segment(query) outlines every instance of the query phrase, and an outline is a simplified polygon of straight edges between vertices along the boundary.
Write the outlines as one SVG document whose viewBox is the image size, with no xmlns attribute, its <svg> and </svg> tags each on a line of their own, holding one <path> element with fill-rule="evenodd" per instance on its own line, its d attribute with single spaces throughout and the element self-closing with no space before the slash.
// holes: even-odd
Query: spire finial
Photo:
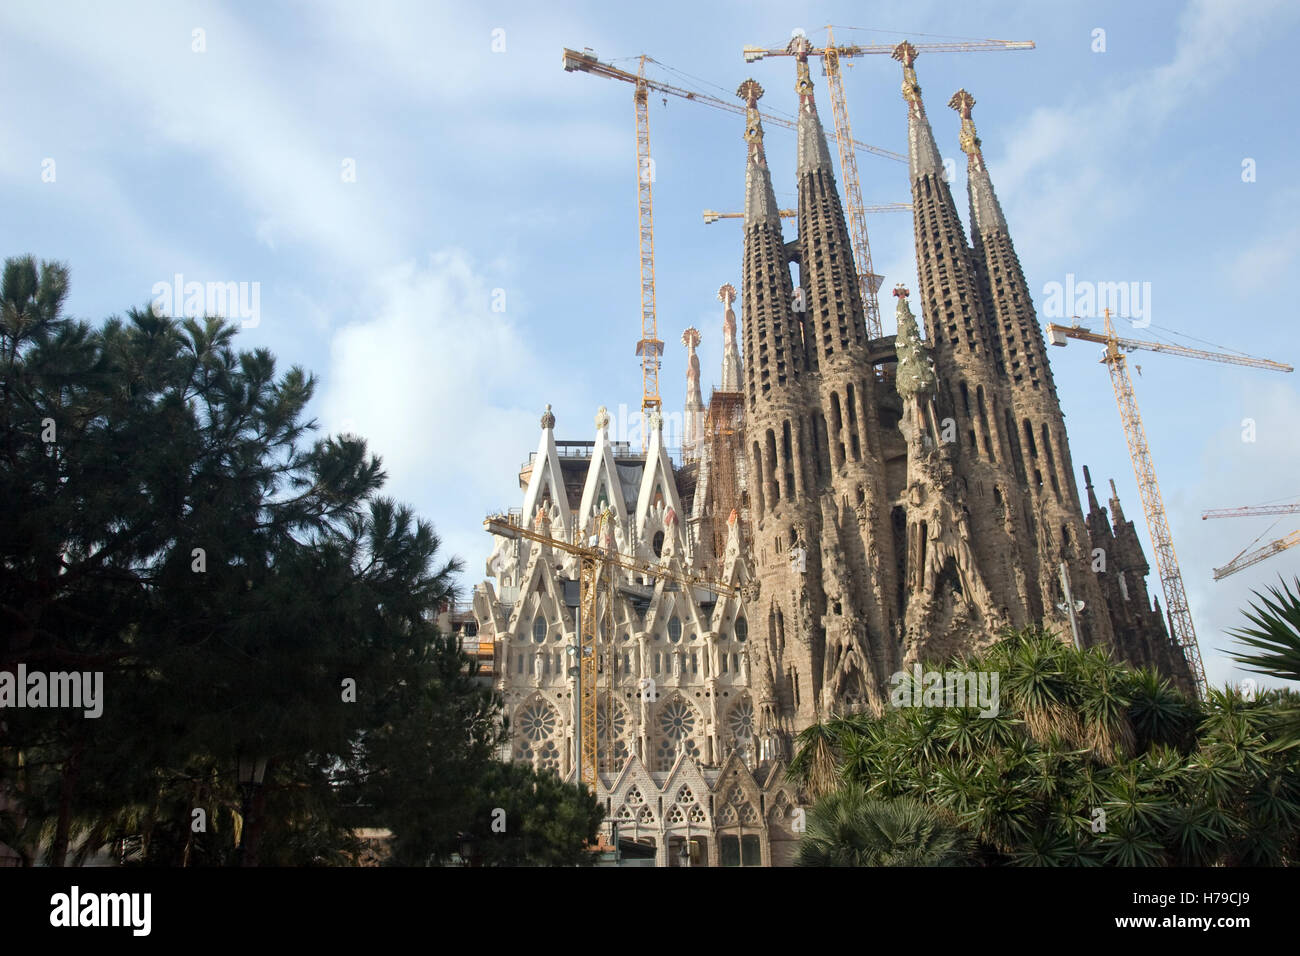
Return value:
<svg viewBox="0 0 1300 956">
<path fill-rule="evenodd" d="M 718 291 L 718 300 L 724 303 L 725 308 L 730 309 L 733 302 L 737 296 L 737 292 L 734 286 L 730 282 L 722 284 Z"/>
<path fill-rule="evenodd" d="M 962 126 L 960 136 L 960 147 L 968 156 L 972 163 L 982 164 L 981 142 L 976 133 L 971 110 L 976 101 L 972 95 L 964 89 L 959 89 L 949 101 L 949 107 L 957 111 L 962 119 Z"/>
<path fill-rule="evenodd" d="M 546 403 L 545 411 L 541 419 L 541 428 L 544 430 L 549 430 L 554 428 L 556 420 L 551 410 L 552 407 L 550 403 Z"/>
<path fill-rule="evenodd" d="M 600 405 L 595 416 L 595 424 L 598 432 L 602 432 L 606 430 L 610 424 L 611 418 L 605 405 Z"/>
<path fill-rule="evenodd" d="M 699 331 L 694 327 L 688 327 L 683 333 L 681 339 L 683 345 L 687 347 L 688 352 L 693 353 L 701 341 L 701 336 Z"/>
<path fill-rule="evenodd" d="M 903 41 L 894 48 L 892 57 L 902 63 L 904 68 L 904 78 L 902 88 L 903 97 L 915 111 L 924 114 L 924 109 L 921 97 L 921 90 L 917 81 L 914 65 L 918 52 L 914 46 L 908 41 Z"/>
<path fill-rule="evenodd" d="M 764 90 L 756 80 L 750 78 L 741 83 L 737 91 L 737 96 L 746 102 L 746 127 L 744 137 L 746 142 L 750 144 L 752 154 L 756 154 L 761 159 L 763 155 L 763 139 L 764 135 L 757 103 L 764 94 Z"/>
<path fill-rule="evenodd" d="M 805 34 L 800 30 L 795 32 L 787 46 L 787 51 L 796 57 L 796 67 L 797 75 L 795 89 L 801 99 L 801 105 L 811 102 L 813 94 L 813 84 L 811 80 L 808 59 L 808 55 L 812 48 L 810 42 Z"/>
</svg>

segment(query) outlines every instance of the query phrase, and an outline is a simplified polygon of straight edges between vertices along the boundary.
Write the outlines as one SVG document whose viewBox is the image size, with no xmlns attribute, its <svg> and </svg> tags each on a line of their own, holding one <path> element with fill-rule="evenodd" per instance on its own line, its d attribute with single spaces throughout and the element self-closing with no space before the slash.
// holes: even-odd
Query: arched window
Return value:
<svg viewBox="0 0 1300 956">
<path fill-rule="evenodd" d="M 661 531 L 657 531 L 653 537 L 652 542 L 652 548 L 656 557 L 661 556 L 664 543 L 664 533 Z"/>
<path fill-rule="evenodd" d="M 540 643 L 544 642 L 546 636 L 547 626 L 544 616 L 540 614 L 534 619 L 533 626 L 533 635 L 535 642 Z"/>
<path fill-rule="evenodd" d="M 742 643 L 747 640 L 748 632 L 748 627 L 746 618 L 742 615 L 737 617 L 734 627 L 734 635 L 736 640 Z"/>
<path fill-rule="evenodd" d="M 680 641 L 682 633 L 682 624 L 679 618 L 675 616 L 668 621 L 668 634 L 671 642 L 676 643 Z"/>
</svg>

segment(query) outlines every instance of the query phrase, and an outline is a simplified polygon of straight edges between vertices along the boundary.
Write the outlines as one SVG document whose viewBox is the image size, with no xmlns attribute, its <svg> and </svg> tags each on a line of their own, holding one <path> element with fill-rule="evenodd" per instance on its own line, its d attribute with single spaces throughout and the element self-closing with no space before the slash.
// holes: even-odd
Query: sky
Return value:
<svg viewBox="0 0 1300 956">
<path fill-rule="evenodd" d="M 481 580 L 490 546 L 483 515 L 520 504 L 517 471 L 537 444 L 539 414 L 552 404 L 559 438 L 591 439 L 596 408 L 640 407 L 640 304 L 635 136 L 631 85 L 561 69 L 561 49 L 590 47 L 599 58 L 631 71 L 646 53 L 649 76 L 726 99 L 750 75 L 765 87 L 764 108 L 789 115 L 796 109 L 792 59 L 743 62 L 742 46 L 782 47 L 796 28 L 820 43 L 830 22 L 840 43 L 938 42 L 953 37 L 1034 40 L 1032 52 L 922 53 L 916 68 L 942 156 L 954 159 L 953 195 L 965 217 L 965 166 L 949 96 L 964 87 L 977 98 L 973 118 L 1041 319 L 1051 283 L 1138 282 L 1149 325 L 1119 333 L 1208 348 L 1207 343 L 1296 364 L 1294 277 L 1300 260 L 1300 139 L 1292 94 L 1300 5 L 1280 0 L 1173 2 L 878 2 L 677 4 L 189 3 L 53 3 L 0 6 L 0 81 L 10 92 L 0 119 L 0 252 L 64 261 L 72 270 L 67 313 L 94 322 L 154 300 L 162 282 L 236 283 L 259 298 L 237 341 L 313 371 L 319 383 L 312 410 L 324 431 L 360 433 L 384 462 L 390 495 L 413 505 L 465 562 L 464 589 Z M 1245 548 L 1300 528 L 1300 516 L 1201 521 L 1200 511 L 1300 497 L 1300 383 L 1295 376 L 1136 351 L 1129 360 L 1210 682 L 1247 677 L 1226 658 L 1252 591 L 1300 575 L 1300 547 L 1216 584 L 1210 572 Z M 743 117 L 657 95 L 650 100 L 657 300 L 665 410 L 680 411 L 685 389 L 684 328 L 700 328 L 704 392 L 721 377 L 721 283 L 740 285 L 741 229 L 734 219 L 704 225 L 701 210 L 739 211 L 744 189 Z M 1076 341 L 1050 355 L 1077 471 L 1087 464 L 1101 489 L 1110 477 L 1145 539 L 1140 501 L 1100 347 Z M 900 65 L 885 55 L 848 60 L 844 85 L 855 139 L 898 152 L 907 151 Z M 891 287 L 917 284 L 910 214 L 881 213 L 867 220 L 886 333 L 893 331 Z M 863 153 L 857 161 L 867 204 L 909 201 L 906 165 Z M 795 204 L 794 134 L 772 126 L 766 144 L 779 202 Z M 833 128 L 824 76 L 812 70 L 825 126 Z"/>
</svg>

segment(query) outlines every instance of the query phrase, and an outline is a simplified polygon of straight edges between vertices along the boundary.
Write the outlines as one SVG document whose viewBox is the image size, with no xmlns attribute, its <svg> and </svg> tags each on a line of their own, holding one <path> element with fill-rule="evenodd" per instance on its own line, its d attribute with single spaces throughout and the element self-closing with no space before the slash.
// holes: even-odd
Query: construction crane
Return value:
<svg viewBox="0 0 1300 956">
<path fill-rule="evenodd" d="M 655 290 L 652 185 L 654 177 L 650 151 L 648 105 L 648 92 L 668 94 L 742 115 L 747 111 L 744 106 L 715 97 L 647 78 L 645 74 L 646 64 L 657 62 L 643 54 L 638 59 L 638 71 L 633 73 L 600 61 L 590 52 L 578 52 L 565 47 L 561 63 L 566 72 L 584 72 L 633 83 L 636 129 L 639 245 L 641 296 L 641 337 L 635 349 L 641 363 L 643 386 L 642 410 L 643 420 L 662 407 L 658 381 L 664 343 L 657 336 Z M 856 147 L 906 163 L 906 156 L 856 142 Z M 788 128 L 795 128 L 795 122 L 762 114 L 764 119 Z M 643 452 L 648 442 L 648 429 L 643 429 Z"/>
<path fill-rule="evenodd" d="M 1213 574 L 1214 581 L 1218 581 L 1283 551 L 1300 544 L 1300 531 L 1295 531 L 1288 535 L 1247 553 L 1240 554 L 1226 565 L 1214 569 Z"/>
<path fill-rule="evenodd" d="M 912 203 L 888 203 L 867 206 L 863 207 L 865 212 L 870 214 L 906 211 L 912 211 Z M 710 224 L 721 219 L 743 219 L 744 214 L 737 212 L 721 212 L 705 209 L 703 213 L 704 223 Z M 792 209 L 781 209 L 778 214 L 783 218 L 797 218 L 797 211 Z"/>
<path fill-rule="evenodd" d="M 1213 570 L 1213 578 L 1217 581 L 1266 559 L 1280 552 L 1300 544 L 1300 530 L 1249 552 L 1245 549 L 1225 565 Z M 1278 515 L 1300 513 L 1300 503 L 1283 504 L 1207 510 L 1202 512 L 1202 519 Z"/>
<path fill-rule="evenodd" d="M 738 590 L 699 574 L 680 574 L 658 564 L 625 556 L 615 550 L 611 541 L 613 513 L 607 508 L 598 517 L 596 533 L 586 545 L 572 544 L 517 524 L 507 515 L 489 516 L 484 523 L 485 530 L 511 540 L 526 539 L 577 557 L 579 561 L 578 681 L 579 713 L 578 779 L 596 790 L 599 757 L 597 668 L 598 600 L 602 579 L 606 590 L 605 634 L 610 637 L 613 632 L 612 612 L 615 568 L 727 596 L 741 596 Z M 612 701 L 606 700 L 606 734 L 612 723 Z M 612 665 L 605 670 L 611 694 L 614 675 Z M 606 740 L 606 754 L 613 753 Z"/>
<path fill-rule="evenodd" d="M 1223 509 L 1213 509 L 1202 511 L 1202 520 L 1232 517 L 1245 517 L 1277 515 L 1300 513 L 1300 503 L 1257 506 L 1252 506 Z"/>
<path fill-rule="evenodd" d="M 1104 335 L 1077 326 L 1047 325 L 1048 339 L 1052 345 L 1064 346 L 1070 338 L 1104 345 L 1106 350 L 1101 360 L 1108 368 L 1124 428 L 1147 523 L 1173 634 L 1187 661 L 1199 694 L 1203 697 L 1207 688 L 1200 652 L 1163 500 L 1128 369 L 1125 351 L 1142 349 L 1206 360 L 1288 372 L 1294 371 L 1292 366 L 1263 359 L 1120 337 L 1115 334 L 1108 307 L 1105 311 Z"/>
<path fill-rule="evenodd" d="M 840 65 L 842 59 L 871 54 L 891 55 L 896 45 L 836 45 L 832 25 L 826 25 L 827 41 L 825 47 L 813 48 L 801 31 L 784 48 L 743 47 L 744 60 L 749 63 L 771 56 L 822 56 L 832 106 L 847 214 L 869 338 L 881 338 L 882 330 L 877 295 L 882 279 L 873 269 L 859 178 Z M 1033 41 L 1008 41 L 988 39 L 914 44 L 915 50 L 931 52 L 961 52 L 1030 50 L 1036 47 Z"/>
</svg>

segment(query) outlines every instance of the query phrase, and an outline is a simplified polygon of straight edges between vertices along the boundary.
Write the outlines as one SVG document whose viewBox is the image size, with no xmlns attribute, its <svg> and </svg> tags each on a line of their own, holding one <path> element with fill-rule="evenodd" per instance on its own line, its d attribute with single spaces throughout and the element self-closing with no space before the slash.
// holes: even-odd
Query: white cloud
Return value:
<svg viewBox="0 0 1300 956">
<path fill-rule="evenodd" d="M 321 398 L 321 422 L 328 432 L 350 430 L 365 437 L 372 451 L 381 456 L 390 479 L 384 493 L 415 506 L 420 514 L 433 519 L 444 536 L 446 554 L 458 553 L 466 559 L 467 581 L 479 581 L 490 544 L 476 524 L 488 511 L 518 504 L 517 471 L 536 443 L 541 397 L 536 408 L 519 405 L 547 387 L 559 413 L 568 388 L 561 375 L 542 376 L 525 330 L 511 318 L 514 313 L 492 311 L 492 287 L 459 250 L 433 254 L 425 264 L 406 263 L 385 271 L 372 285 L 373 316 L 340 328 L 331 339 L 329 368 Z"/>
<path fill-rule="evenodd" d="M 1141 142 L 1246 57 L 1297 13 L 1294 6 L 1278 0 L 1201 0 L 1188 6 L 1180 21 L 1174 55 L 1169 62 L 1138 73 L 1130 84 L 1099 95 L 1093 85 L 1085 98 L 1034 111 L 1005 142 L 1000 158 L 990 164 L 995 183 L 1017 184 L 1002 197 L 1010 220 L 1018 224 L 1016 235 L 1018 248 L 1052 248 L 1058 253 L 1083 247 L 1104 234 L 1112 222 L 1142 207 L 1144 186 L 1133 177 L 1133 153 L 1123 145 Z"/>
</svg>

